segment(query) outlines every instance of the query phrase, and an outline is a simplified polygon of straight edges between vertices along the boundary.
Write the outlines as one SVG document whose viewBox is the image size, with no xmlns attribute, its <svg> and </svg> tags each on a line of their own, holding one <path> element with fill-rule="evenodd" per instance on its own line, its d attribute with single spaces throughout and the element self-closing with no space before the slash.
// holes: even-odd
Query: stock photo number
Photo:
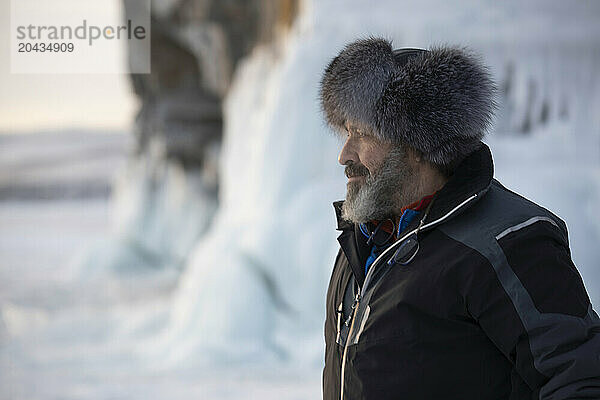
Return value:
<svg viewBox="0 0 600 400">
<path fill-rule="evenodd" d="M 72 53 L 75 47 L 73 43 L 46 43 L 43 42 L 39 43 L 18 43 L 18 52 L 20 53 L 41 52 L 39 53 L 49 52 L 53 52 Z"/>
</svg>

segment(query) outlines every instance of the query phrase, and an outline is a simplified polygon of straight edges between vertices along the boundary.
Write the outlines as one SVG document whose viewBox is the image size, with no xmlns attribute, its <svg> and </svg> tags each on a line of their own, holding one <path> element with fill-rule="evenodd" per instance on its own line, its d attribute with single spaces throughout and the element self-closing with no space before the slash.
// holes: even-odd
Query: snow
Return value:
<svg viewBox="0 0 600 400">
<path fill-rule="evenodd" d="M 481 52 L 502 84 L 513 67 L 512 88 L 504 98 L 496 132 L 488 138 L 496 164 L 496 175 L 505 185 L 543 205 L 564 219 L 568 226 L 573 256 L 595 305 L 600 304 L 600 248 L 600 219 L 595 209 L 600 200 L 600 119 L 594 111 L 600 106 L 600 83 L 593 73 L 600 68 L 600 8 L 596 2 L 516 2 L 467 1 L 461 6 L 445 1 L 398 2 L 390 0 L 376 8 L 361 0 L 303 2 L 303 13 L 292 32 L 271 48 L 260 47 L 239 67 L 225 105 L 225 138 L 221 152 L 219 207 L 210 202 L 210 193 L 201 176 L 187 176 L 179 167 L 147 158 L 126 165 L 124 152 L 106 136 L 55 136 L 30 140 L 0 137 L 0 188 L 43 184 L 49 181 L 76 187 L 94 181 L 107 185 L 119 176 L 110 203 L 105 196 L 21 201 L 11 191 L 0 204 L 0 398 L 104 399 L 109 398 L 305 399 L 319 397 L 323 348 L 322 329 L 325 291 L 337 247 L 332 201 L 344 198 L 344 175 L 336 160 L 340 145 L 323 123 L 318 102 L 318 83 L 325 65 L 347 41 L 371 34 L 393 38 L 395 46 L 423 47 L 442 42 L 466 44 Z M 42 167 L 22 160 L 47 159 Z M 152 251 L 150 258 L 141 257 L 140 247 Z M 85 160 L 90 154 L 98 155 L 92 163 Z"/>
</svg>

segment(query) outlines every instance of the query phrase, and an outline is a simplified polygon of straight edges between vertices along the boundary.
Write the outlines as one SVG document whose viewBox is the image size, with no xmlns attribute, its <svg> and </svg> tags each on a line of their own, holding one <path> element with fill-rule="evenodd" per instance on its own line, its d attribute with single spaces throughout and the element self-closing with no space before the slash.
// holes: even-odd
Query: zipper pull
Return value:
<svg viewBox="0 0 600 400">
<path fill-rule="evenodd" d="M 357 293 L 351 306 L 351 310 L 352 310 L 348 316 L 345 322 L 344 321 L 345 326 L 349 327 L 351 322 L 353 319 L 355 314 L 355 310 L 361 298 L 360 293 Z"/>
<path fill-rule="evenodd" d="M 336 311 L 337 315 L 337 326 L 336 343 L 340 343 L 341 327 L 341 322 L 343 311 L 343 303 L 340 303 Z"/>
<path fill-rule="evenodd" d="M 356 294 L 352 307 L 353 310 L 359 302 L 361 298 L 360 292 Z"/>
</svg>

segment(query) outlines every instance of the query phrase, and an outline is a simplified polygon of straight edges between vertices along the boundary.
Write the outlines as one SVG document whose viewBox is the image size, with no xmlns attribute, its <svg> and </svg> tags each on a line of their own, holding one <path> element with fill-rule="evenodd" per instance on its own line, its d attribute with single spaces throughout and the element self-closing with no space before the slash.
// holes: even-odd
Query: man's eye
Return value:
<svg viewBox="0 0 600 400">
<path fill-rule="evenodd" d="M 344 126 L 344 129 L 348 137 L 361 138 L 367 136 L 365 132 L 362 130 L 357 129 L 352 127 L 348 128 L 349 127 Z"/>
</svg>

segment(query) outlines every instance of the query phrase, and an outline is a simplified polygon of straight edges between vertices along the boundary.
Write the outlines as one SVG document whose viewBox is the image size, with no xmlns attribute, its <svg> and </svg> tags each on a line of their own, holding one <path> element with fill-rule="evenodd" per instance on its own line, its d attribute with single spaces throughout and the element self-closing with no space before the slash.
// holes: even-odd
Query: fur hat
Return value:
<svg viewBox="0 0 600 400">
<path fill-rule="evenodd" d="M 384 141 L 396 144 L 407 145 L 423 153 L 424 158 L 441 167 L 448 168 L 476 149 L 491 123 L 496 106 L 495 97 L 495 85 L 486 67 L 481 64 L 476 56 L 465 49 L 454 47 L 437 47 L 429 50 L 407 49 L 392 50 L 391 42 L 377 38 L 368 38 L 350 43 L 331 61 L 322 78 L 320 91 L 321 103 L 327 121 L 332 127 L 344 129 L 346 119 L 371 128 L 375 136 Z"/>
</svg>

